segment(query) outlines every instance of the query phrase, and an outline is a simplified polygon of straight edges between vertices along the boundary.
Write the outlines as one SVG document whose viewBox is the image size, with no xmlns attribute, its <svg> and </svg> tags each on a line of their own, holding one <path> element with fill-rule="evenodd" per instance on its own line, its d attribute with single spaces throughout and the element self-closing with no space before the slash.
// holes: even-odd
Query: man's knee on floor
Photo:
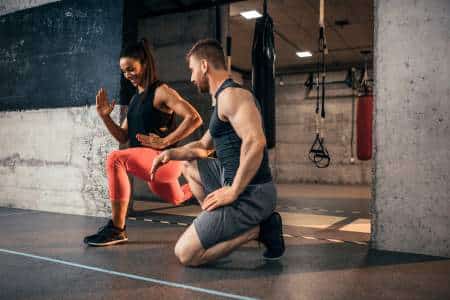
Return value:
<svg viewBox="0 0 450 300">
<path fill-rule="evenodd" d="M 200 263 L 199 259 L 204 251 L 202 250 L 195 250 L 187 244 L 183 242 L 178 241 L 175 247 L 174 251 L 175 255 L 181 264 L 185 266 L 198 266 Z"/>
</svg>

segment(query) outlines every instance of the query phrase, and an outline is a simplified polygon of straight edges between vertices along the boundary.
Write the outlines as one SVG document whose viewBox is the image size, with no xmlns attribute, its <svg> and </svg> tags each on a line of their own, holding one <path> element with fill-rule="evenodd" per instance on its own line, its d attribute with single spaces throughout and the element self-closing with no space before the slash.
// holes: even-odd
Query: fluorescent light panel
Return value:
<svg viewBox="0 0 450 300">
<path fill-rule="evenodd" d="M 240 15 L 247 19 L 253 19 L 258 18 L 262 16 L 258 11 L 254 10 L 250 10 L 250 11 L 241 12 Z"/>
<path fill-rule="evenodd" d="M 304 51 L 300 52 L 296 52 L 296 55 L 301 58 L 310 57 L 312 56 L 312 53 L 309 51 Z"/>
</svg>

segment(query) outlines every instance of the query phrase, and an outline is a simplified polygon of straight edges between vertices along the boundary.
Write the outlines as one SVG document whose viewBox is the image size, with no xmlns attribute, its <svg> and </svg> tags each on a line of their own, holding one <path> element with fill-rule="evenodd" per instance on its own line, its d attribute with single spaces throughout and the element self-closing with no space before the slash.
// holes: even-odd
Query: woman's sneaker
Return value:
<svg viewBox="0 0 450 300">
<path fill-rule="evenodd" d="M 266 249 L 263 255 L 264 258 L 270 260 L 279 260 L 284 253 L 285 247 L 284 240 L 282 230 L 282 220 L 280 214 L 277 212 L 273 212 L 270 217 L 263 221 L 260 225 L 260 231 L 259 235 L 258 240 L 265 245 Z"/>
<path fill-rule="evenodd" d="M 123 229 L 116 228 L 110 219 L 109 222 L 104 226 L 100 228 L 96 234 L 88 236 L 84 238 L 84 243 L 93 246 L 105 246 L 117 244 L 126 242 L 128 239 L 126 231 L 125 232 L 126 227 Z"/>
</svg>

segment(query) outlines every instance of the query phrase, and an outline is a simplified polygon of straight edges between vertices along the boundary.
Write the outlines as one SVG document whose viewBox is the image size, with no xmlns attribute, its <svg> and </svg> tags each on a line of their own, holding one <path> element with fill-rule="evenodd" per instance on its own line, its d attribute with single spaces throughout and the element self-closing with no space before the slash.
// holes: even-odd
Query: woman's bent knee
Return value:
<svg viewBox="0 0 450 300">
<path fill-rule="evenodd" d="M 107 155 L 106 164 L 107 168 L 112 168 L 118 161 L 120 157 L 120 150 L 116 150 L 111 152 Z"/>
</svg>

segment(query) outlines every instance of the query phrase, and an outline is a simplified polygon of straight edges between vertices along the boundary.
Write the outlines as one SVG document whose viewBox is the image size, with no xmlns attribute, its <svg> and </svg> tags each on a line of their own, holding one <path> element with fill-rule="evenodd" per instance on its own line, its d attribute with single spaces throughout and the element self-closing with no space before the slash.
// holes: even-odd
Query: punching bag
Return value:
<svg viewBox="0 0 450 300">
<path fill-rule="evenodd" d="M 273 31 L 273 23 L 272 19 L 267 13 L 266 9 L 264 9 L 264 15 L 256 20 L 252 50 L 252 88 L 255 95 L 260 104 L 266 138 L 267 146 L 269 149 L 275 147 L 275 51 Z"/>
<path fill-rule="evenodd" d="M 359 160 L 370 160 L 372 156 L 372 124 L 373 114 L 372 116 L 373 108 L 373 94 L 364 94 L 358 98 L 357 113 L 357 156 Z"/>
</svg>

